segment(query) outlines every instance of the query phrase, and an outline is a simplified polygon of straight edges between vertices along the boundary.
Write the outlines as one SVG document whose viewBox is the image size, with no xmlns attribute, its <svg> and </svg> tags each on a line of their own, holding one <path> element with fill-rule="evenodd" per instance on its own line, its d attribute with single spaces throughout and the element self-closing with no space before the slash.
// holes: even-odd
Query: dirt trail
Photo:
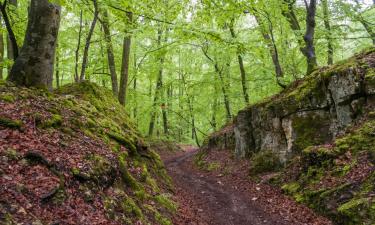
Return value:
<svg viewBox="0 0 375 225">
<path fill-rule="evenodd" d="M 183 204 L 182 209 L 183 218 L 176 219 L 175 224 L 201 224 L 224 225 L 279 225 L 288 224 L 280 217 L 276 215 L 271 215 L 261 208 L 254 199 L 250 199 L 242 193 L 229 186 L 225 185 L 213 177 L 203 175 L 196 171 L 192 167 L 192 159 L 198 149 L 191 148 L 187 148 L 184 153 L 165 160 L 165 164 L 176 186 L 179 197 L 179 202 Z"/>
</svg>

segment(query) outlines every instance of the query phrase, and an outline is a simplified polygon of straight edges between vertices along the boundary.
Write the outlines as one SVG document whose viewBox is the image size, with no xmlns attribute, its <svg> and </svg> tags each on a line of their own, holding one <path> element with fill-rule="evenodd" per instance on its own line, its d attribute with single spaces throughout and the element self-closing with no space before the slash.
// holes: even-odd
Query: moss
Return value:
<svg viewBox="0 0 375 225">
<path fill-rule="evenodd" d="M 20 160 L 22 156 L 14 149 L 10 148 L 8 148 L 5 153 L 6 153 L 7 158 L 11 160 Z"/>
<path fill-rule="evenodd" d="M 142 190 L 143 188 L 129 172 L 127 168 L 127 163 L 126 163 L 124 155 L 121 155 L 119 158 L 119 167 L 122 179 L 125 183 L 127 185 L 133 189 L 136 190 Z"/>
<path fill-rule="evenodd" d="M 282 186 L 282 190 L 286 193 L 292 195 L 296 193 L 300 190 L 300 184 L 297 182 L 291 182 L 293 183 L 286 184 Z"/>
<path fill-rule="evenodd" d="M 373 222 L 375 218 L 375 207 L 374 209 L 375 200 L 371 200 L 371 198 L 361 198 L 357 199 L 353 199 L 350 201 L 343 204 L 337 209 L 339 213 L 348 218 L 348 222 L 346 224 L 354 225 L 359 224 L 370 224 L 371 220 Z"/>
<path fill-rule="evenodd" d="M 212 162 L 207 165 L 207 170 L 210 171 L 215 171 L 219 169 L 220 168 L 220 164 L 216 162 Z"/>
<path fill-rule="evenodd" d="M 0 116 L 0 126 L 13 129 L 21 129 L 23 125 L 22 121 L 18 120 L 14 120 L 4 117 Z"/>
<path fill-rule="evenodd" d="M 269 150 L 264 150 L 266 151 L 261 151 L 253 155 L 250 160 L 251 161 L 250 168 L 250 173 L 253 175 L 260 174 L 258 173 L 271 172 L 276 171 L 282 167 L 282 165 L 279 159 L 279 158 L 273 151 Z"/>
<path fill-rule="evenodd" d="M 155 219 L 158 223 L 158 224 L 163 225 L 171 225 L 173 224 L 170 219 L 167 218 L 160 214 L 153 206 L 149 205 L 146 205 L 144 206 L 146 210 L 147 210 L 153 214 Z"/>
<path fill-rule="evenodd" d="M 9 93 L 4 93 L 6 94 L 0 94 L 0 100 L 2 100 L 9 103 L 12 103 L 16 101 L 16 97 Z"/>
<path fill-rule="evenodd" d="M 56 114 L 52 114 L 50 118 L 46 120 L 41 122 L 40 127 L 43 128 L 57 128 L 61 126 L 63 122 L 63 119 L 61 115 Z"/>
<path fill-rule="evenodd" d="M 108 132 L 107 135 L 114 140 L 118 142 L 118 143 L 122 145 L 129 150 L 130 153 L 135 154 L 137 151 L 135 145 L 129 140 L 125 137 L 124 137 L 119 134 L 111 132 Z"/>
<path fill-rule="evenodd" d="M 122 210 L 127 214 L 131 216 L 134 216 L 140 219 L 142 219 L 144 216 L 141 209 L 137 206 L 136 202 L 131 198 L 129 197 L 125 197 L 127 198 L 123 199 L 121 206 Z"/>
<path fill-rule="evenodd" d="M 165 194 L 161 194 L 156 196 L 155 197 L 155 201 L 159 203 L 160 205 L 169 210 L 169 211 L 174 213 L 177 212 L 178 207 L 174 201 L 170 200 L 170 195 Z"/>
<path fill-rule="evenodd" d="M 318 115 L 308 115 L 299 117 L 293 119 L 293 129 L 296 134 L 295 148 L 299 150 L 305 149 L 307 147 L 317 145 L 324 143 L 327 139 L 328 134 L 325 129 L 329 127 L 330 122 L 330 118 L 322 117 Z"/>
</svg>

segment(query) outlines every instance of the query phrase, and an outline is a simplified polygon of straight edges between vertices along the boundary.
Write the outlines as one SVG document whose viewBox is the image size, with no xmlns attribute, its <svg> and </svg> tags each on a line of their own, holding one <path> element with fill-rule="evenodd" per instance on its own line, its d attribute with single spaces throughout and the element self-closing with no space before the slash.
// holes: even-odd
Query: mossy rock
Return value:
<svg viewBox="0 0 375 225">
<path fill-rule="evenodd" d="M 270 150 L 264 150 L 266 151 L 261 151 L 253 155 L 250 160 L 250 174 L 254 175 L 266 172 L 273 172 L 278 170 L 282 168 L 282 164 L 277 154 Z"/>
<path fill-rule="evenodd" d="M 116 169 L 112 163 L 105 158 L 101 156 L 97 155 L 89 155 L 86 159 L 87 166 L 81 170 L 77 168 L 72 168 L 71 171 L 73 176 L 78 180 L 82 182 L 91 182 L 96 185 L 103 187 L 106 187 L 111 185 L 114 183 L 116 175 Z"/>
</svg>

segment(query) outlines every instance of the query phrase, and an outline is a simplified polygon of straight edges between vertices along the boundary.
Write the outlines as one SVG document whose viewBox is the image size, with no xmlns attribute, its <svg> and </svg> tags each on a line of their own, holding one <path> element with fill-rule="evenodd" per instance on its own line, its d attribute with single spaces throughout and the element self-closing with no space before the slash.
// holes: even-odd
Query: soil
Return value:
<svg viewBox="0 0 375 225">
<path fill-rule="evenodd" d="M 193 162 L 198 149 L 191 146 L 182 146 L 183 151 L 173 153 L 160 152 L 169 173 L 173 180 L 175 185 L 175 199 L 179 205 L 179 212 L 175 217 L 173 223 L 179 225 L 189 224 L 196 225 L 286 225 L 290 224 L 297 225 L 301 224 L 322 225 L 328 225 L 333 224 L 327 219 L 317 215 L 307 207 L 295 202 L 290 198 L 282 194 L 280 190 L 263 183 L 256 182 L 247 176 L 248 161 L 239 161 L 232 159 L 229 151 L 211 151 L 205 159 L 209 162 L 215 162 L 220 168 L 210 171 L 198 169 Z"/>
</svg>

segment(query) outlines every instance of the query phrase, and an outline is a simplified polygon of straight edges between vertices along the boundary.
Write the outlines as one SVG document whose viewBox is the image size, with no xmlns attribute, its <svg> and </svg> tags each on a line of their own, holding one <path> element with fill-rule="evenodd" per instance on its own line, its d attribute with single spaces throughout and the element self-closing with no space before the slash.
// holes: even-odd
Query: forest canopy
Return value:
<svg viewBox="0 0 375 225">
<path fill-rule="evenodd" d="M 108 88 L 124 107 L 143 133 L 151 137 L 162 136 L 182 142 L 196 142 L 199 146 L 207 134 L 216 131 L 225 124 L 231 121 L 236 112 L 250 104 L 255 103 L 284 89 L 288 84 L 311 74 L 315 69 L 335 63 L 375 44 L 375 0 L 181 0 L 158 0 L 130 1 L 100 0 L 55 1 L 2 0 L 1 6 L 0 61 L 2 68 L 0 78 L 35 86 L 39 82 L 21 76 L 19 71 L 25 71 L 25 58 L 32 57 L 36 52 L 51 53 L 46 56 L 45 66 L 29 70 L 35 75 L 36 69 L 48 75 L 41 80 L 50 88 L 58 88 L 63 85 L 87 80 Z M 50 43 L 49 49 L 39 49 L 33 30 L 44 36 L 40 40 Z"/>
</svg>

